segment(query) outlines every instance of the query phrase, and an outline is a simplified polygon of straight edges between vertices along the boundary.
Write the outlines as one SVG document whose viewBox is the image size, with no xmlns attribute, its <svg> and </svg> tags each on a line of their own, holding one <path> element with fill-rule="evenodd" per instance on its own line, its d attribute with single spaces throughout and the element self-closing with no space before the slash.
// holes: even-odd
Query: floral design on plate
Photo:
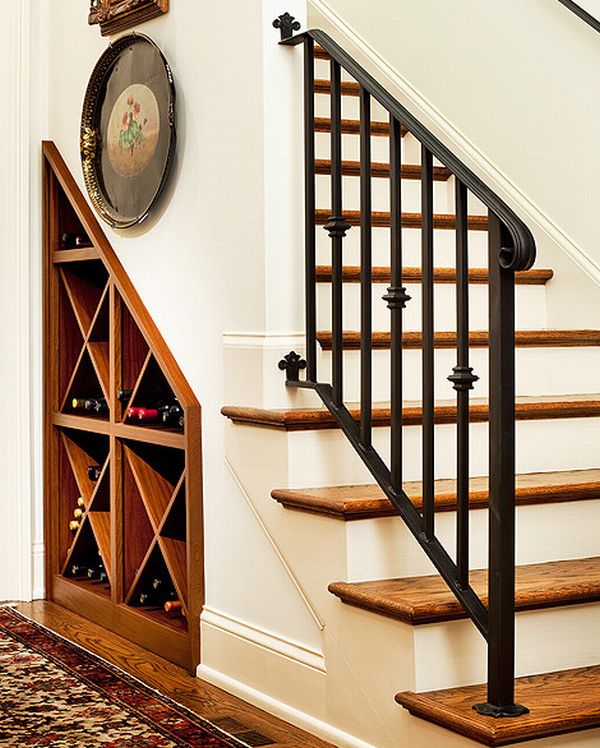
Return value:
<svg viewBox="0 0 600 748">
<path fill-rule="evenodd" d="M 156 148 L 160 132 L 160 117 L 158 103 L 151 89 L 142 84 L 132 84 L 126 88 L 116 100 L 109 120 L 108 131 L 108 152 L 111 165 L 120 176 L 127 178 L 137 177 L 146 169 L 151 160 Z"/>
</svg>

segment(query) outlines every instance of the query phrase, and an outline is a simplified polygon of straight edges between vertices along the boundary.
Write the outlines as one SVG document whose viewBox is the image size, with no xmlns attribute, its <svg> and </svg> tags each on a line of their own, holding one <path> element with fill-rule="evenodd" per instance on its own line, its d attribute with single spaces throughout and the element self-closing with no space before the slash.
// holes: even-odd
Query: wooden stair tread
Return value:
<svg viewBox="0 0 600 748">
<path fill-rule="evenodd" d="M 515 334 L 515 342 L 517 347 L 572 347 L 595 346 L 600 345 L 600 330 L 517 330 Z M 452 348 L 456 346 L 456 331 L 437 331 L 434 336 L 434 348 Z M 422 333 L 418 331 L 408 331 L 403 333 L 402 339 L 404 349 L 420 348 L 422 344 Z M 374 331 L 372 335 L 372 348 L 377 349 L 386 349 L 390 348 L 391 338 L 390 333 L 386 331 Z M 343 336 L 343 345 L 345 349 L 350 350 L 359 349 L 361 336 L 359 331 L 344 331 Z M 469 347 L 488 347 L 488 331 L 470 331 L 469 336 Z M 317 339 L 323 350 L 330 350 L 332 346 L 332 333 L 328 331 L 317 331 Z"/>
<path fill-rule="evenodd" d="M 275 489 L 271 494 L 273 498 L 287 508 L 310 512 L 347 521 L 396 515 L 397 511 L 377 484 L 299 489 Z M 516 501 L 517 505 L 573 501 L 600 498 L 600 469 L 521 474 L 516 476 Z M 435 483 L 435 511 L 454 511 L 456 507 L 456 482 L 452 479 L 437 479 Z M 470 480 L 470 507 L 474 509 L 488 507 L 488 477 L 477 477 Z M 422 510 L 422 485 L 420 481 L 404 482 L 404 489 L 416 508 Z"/>
<path fill-rule="evenodd" d="M 312 409 L 269 409 L 240 406 L 224 406 L 220 412 L 235 423 L 281 429 L 288 431 L 326 429 L 337 428 L 337 424 L 333 417 L 325 407 Z M 596 417 L 600 415 L 600 394 L 576 394 L 557 396 L 518 396 L 515 411 L 517 420 L 531 420 L 584 417 Z M 434 414 L 436 423 L 452 423 L 456 421 L 456 400 L 437 401 Z M 404 403 L 403 420 L 404 425 L 420 425 L 422 417 L 422 408 L 419 402 L 409 401 Z M 488 421 L 488 401 L 482 398 L 471 398 L 470 419 L 472 423 Z M 390 406 L 386 403 L 373 405 L 373 426 L 384 427 L 390 425 Z M 355 405 L 346 404 L 356 421 L 360 416 L 360 411 Z"/>
<path fill-rule="evenodd" d="M 405 179 L 420 180 L 422 175 L 421 166 L 417 164 L 403 164 L 401 168 L 401 177 Z M 360 161 L 347 160 L 343 160 L 341 166 L 343 176 L 360 176 Z M 371 162 L 371 176 L 377 178 L 386 178 L 390 176 L 389 164 L 384 162 Z M 315 162 L 315 170 L 317 174 L 328 175 L 331 173 L 331 160 L 327 159 L 317 159 Z M 433 167 L 433 179 L 436 181 L 447 181 L 452 174 L 448 168 L 444 167 Z"/>
<path fill-rule="evenodd" d="M 341 130 L 343 134 L 351 134 L 356 135 L 360 134 L 360 120 L 355 119 L 341 118 Z M 385 121 L 371 121 L 371 135 L 385 137 L 389 136 L 389 123 Z M 327 117 L 314 117 L 314 126 L 315 132 L 326 133 L 331 133 L 331 119 Z M 401 126 L 401 136 L 404 137 L 408 131 L 405 126 Z"/>
<path fill-rule="evenodd" d="M 499 746 L 581 730 L 600 727 L 600 665 L 596 665 L 517 678 L 515 682 L 515 701 L 530 708 L 530 713 L 517 718 L 505 718 L 495 719 L 477 714 L 472 708 L 473 704 L 486 702 L 486 685 L 469 686 L 421 693 L 407 691 L 396 694 L 395 700 L 414 715 L 434 723 L 489 746 Z"/>
<path fill-rule="evenodd" d="M 329 585 L 328 589 L 345 603 L 402 621 L 412 625 L 419 625 L 468 618 L 467 614 L 446 583 L 439 575 L 390 579 L 351 583 L 336 582 Z M 516 568 L 515 606 L 517 611 L 530 610 L 600 601 L 600 557 L 562 561 L 554 561 L 520 566 Z M 487 570 L 475 570 L 470 573 L 470 583 L 484 604 L 487 605 Z"/>
<path fill-rule="evenodd" d="M 360 83 L 353 81 L 341 81 L 341 94 L 347 96 L 358 96 L 360 91 Z M 314 92 L 320 94 L 330 94 L 331 90 L 330 80 L 315 78 L 314 83 Z"/>
<path fill-rule="evenodd" d="M 454 214 L 433 214 L 433 229 L 456 229 L 456 218 Z M 488 215 L 469 215 L 467 219 L 468 228 L 472 230 L 487 231 L 488 225 Z M 418 213 L 403 213 L 402 214 L 402 228 L 422 228 L 422 215 Z M 390 227 L 390 211 L 373 211 L 371 217 L 372 227 Z M 354 210 L 345 210 L 342 215 L 351 226 L 360 226 L 360 211 Z M 314 214 L 317 225 L 327 224 L 332 212 L 328 209 L 317 209 Z"/>
<path fill-rule="evenodd" d="M 554 272 L 550 269 L 536 269 L 515 273 L 515 282 L 519 285 L 543 285 L 553 278 Z M 435 267 L 434 272 L 434 282 L 456 284 L 456 268 L 442 267 Z M 390 266 L 372 266 L 372 279 L 374 283 L 391 283 Z M 469 268 L 469 284 L 487 284 L 489 278 L 487 268 Z M 403 281 L 407 283 L 422 283 L 422 269 L 418 267 L 403 267 L 402 272 Z M 350 283 L 360 283 L 360 266 L 343 266 L 343 281 Z M 316 282 L 331 282 L 332 269 L 330 265 L 316 265 Z"/>
</svg>

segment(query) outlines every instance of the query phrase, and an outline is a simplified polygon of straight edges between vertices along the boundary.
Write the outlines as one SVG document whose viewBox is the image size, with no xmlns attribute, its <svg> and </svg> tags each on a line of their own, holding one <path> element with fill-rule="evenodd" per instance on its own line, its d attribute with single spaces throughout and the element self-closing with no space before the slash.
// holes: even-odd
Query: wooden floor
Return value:
<svg viewBox="0 0 600 748">
<path fill-rule="evenodd" d="M 97 625 L 48 601 L 36 601 L 32 603 L 19 603 L 17 609 L 27 616 L 121 668 L 150 686 L 233 734 L 239 734 L 242 739 L 254 745 L 267 746 L 271 748 L 325 748 L 331 745 L 197 678 L 192 677 L 183 669 L 109 632 Z"/>
</svg>

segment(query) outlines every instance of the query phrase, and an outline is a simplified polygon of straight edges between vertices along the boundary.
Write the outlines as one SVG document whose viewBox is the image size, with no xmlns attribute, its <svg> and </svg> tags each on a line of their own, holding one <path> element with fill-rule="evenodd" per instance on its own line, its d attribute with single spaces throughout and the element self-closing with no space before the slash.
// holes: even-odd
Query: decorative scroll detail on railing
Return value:
<svg viewBox="0 0 600 748">
<path fill-rule="evenodd" d="M 306 361 L 298 354 L 294 351 L 291 351 L 280 360 L 278 366 L 279 369 L 286 372 L 286 379 L 290 382 L 299 382 L 299 372 L 307 367 Z"/>
<path fill-rule="evenodd" d="M 283 45 L 304 45 L 305 262 L 306 361 L 293 351 L 278 364 L 286 372 L 287 386 L 314 389 L 398 513 L 488 643 L 488 703 L 474 706 L 479 713 L 495 716 L 518 716 L 528 710 L 514 702 L 515 450 L 515 364 L 514 271 L 530 269 L 535 259 L 535 244 L 531 232 L 516 214 L 480 179 L 323 31 L 313 30 L 292 37 L 299 25 L 286 13 L 272 24 L 281 31 Z M 469 220 L 467 208 L 469 191 L 487 207 L 489 298 L 489 507 L 490 566 L 487 608 L 469 584 L 469 560 L 470 392 L 479 379 L 469 361 Z M 456 227 L 456 365 L 447 378 L 456 392 L 456 464 L 457 530 L 453 557 L 435 534 L 436 422 L 435 335 L 435 229 L 440 225 L 434 210 L 434 158 L 455 178 L 455 220 L 446 222 L 447 230 Z M 383 298 L 390 312 L 390 440 L 389 465 L 373 444 L 372 234 L 374 225 L 372 207 L 371 106 L 374 99 L 389 112 L 390 284 Z M 342 70 L 359 84 L 350 90 L 359 97 L 360 183 L 360 419 L 355 420 L 344 402 L 343 246 L 350 225 L 344 211 L 342 144 Z M 403 311 L 411 298 L 403 281 L 403 225 L 421 229 L 422 416 L 421 431 L 423 512 L 416 510 L 403 488 Z M 330 84 L 318 92 L 330 95 L 330 207 L 325 227 L 331 242 L 331 382 L 320 379 L 317 369 L 316 231 L 314 43 L 326 52 L 318 56 L 330 62 Z M 421 217 L 402 213 L 402 137 L 408 131 L 421 145 Z M 306 367 L 306 379 L 300 380 L 300 371 Z"/>
<path fill-rule="evenodd" d="M 292 16 L 287 12 L 286 12 L 273 21 L 273 27 L 280 29 L 281 39 L 283 41 L 291 37 L 292 37 L 294 31 L 300 30 L 301 24 Z"/>
</svg>

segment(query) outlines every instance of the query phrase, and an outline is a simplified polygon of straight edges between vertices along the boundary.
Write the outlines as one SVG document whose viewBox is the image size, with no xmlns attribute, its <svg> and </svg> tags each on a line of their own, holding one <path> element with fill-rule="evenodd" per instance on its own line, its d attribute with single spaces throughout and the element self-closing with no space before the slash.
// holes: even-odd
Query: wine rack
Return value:
<svg viewBox="0 0 600 748">
<path fill-rule="evenodd" d="M 45 338 L 45 529 L 47 597 L 193 671 L 199 660 L 199 618 L 204 600 L 200 406 L 139 297 L 53 142 L 43 143 L 44 168 Z"/>
</svg>

